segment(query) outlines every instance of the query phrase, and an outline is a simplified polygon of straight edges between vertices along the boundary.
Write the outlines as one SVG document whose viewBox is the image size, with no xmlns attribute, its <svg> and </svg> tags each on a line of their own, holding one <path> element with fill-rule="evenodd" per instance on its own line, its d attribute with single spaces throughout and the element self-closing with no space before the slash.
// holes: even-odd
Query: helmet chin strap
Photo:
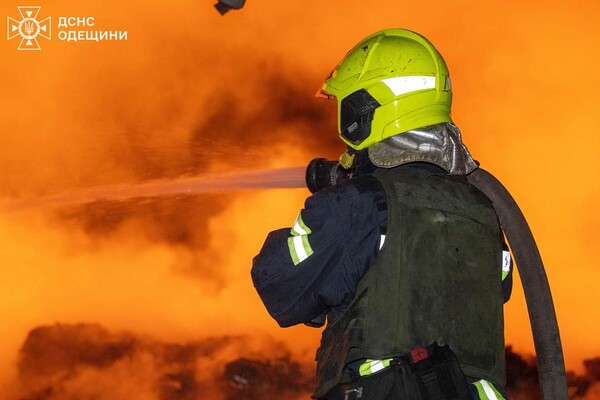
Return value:
<svg viewBox="0 0 600 400">
<path fill-rule="evenodd" d="M 349 149 L 340 156 L 338 161 L 341 166 L 346 169 L 350 169 L 353 166 L 356 154 L 350 149 Z"/>
<path fill-rule="evenodd" d="M 531 231 L 524 216 L 516 202 L 507 190 L 495 177 L 479 167 L 467 176 L 470 183 L 486 195 L 492 202 L 515 259 L 521 279 L 527 304 L 536 352 L 539 378 L 543 400 L 568 400 L 568 393 L 563 354 L 558 325 L 549 285 L 540 254 Z"/>
</svg>

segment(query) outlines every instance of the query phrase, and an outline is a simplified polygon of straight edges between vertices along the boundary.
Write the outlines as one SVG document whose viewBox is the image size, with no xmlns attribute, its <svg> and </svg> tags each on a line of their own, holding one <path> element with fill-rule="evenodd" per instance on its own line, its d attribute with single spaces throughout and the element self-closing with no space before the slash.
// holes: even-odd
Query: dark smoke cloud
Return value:
<svg viewBox="0 0 600 400">
<path fill-rule="evenodd" d="M 538 371 L 535 357 L 530 355 L 522 355 L 514 352 L 511 346 L 507 346 L 506 350 L 507 374 L 507 381 L 506 390 L 512 400 L 541 400 L 541 394 L 539 388 L 539 384 Z M 595 395 L 589 390 L 595 385 L 600 385 L 600 357 L 584 360 L 585 373 L 581 376 L 571 371 L 567 372 L 567 379 L 569 390 L 569 397 L 572 399 L 596 399 Z"/>
<path fill-rule="evenodd" d="M 248 345 L 248 337 L 227 337 L 209 338 L 201 341 L 179 344 L 161 342 L 127 333 L 113 333 L 96 324 L 39 326 L 30 332 L 21 350 L 18 365 L 18 377 L 21 389 L 19 400 L 56 400 L 90 398 L 104 399 L 119 398 L 130 388 L 138 391 L 136 398 L 164 400 L 184 400 L 201 398 L 230 400 L 241 398 L 250 400 L 279 397 L 291 398 L 299 394 L 308 395 L 312 384 L 312 372 L 286 355 L 265 361 L 249 350 L 247 358 L 239 358 L 240 350 Z"/>
<path fill-rule="evenodd" d="M 535 357 L 526 355 L 521 355 L 513 351 L 511 346 L 507 346 L 505 350 L 506 363 L 507 367 L 507 379 L 506 390 L 511 399 L 517 400 L 522 399 L 530 399 L 532 400 L 541 399 L 536 361 Z"/>
<path fill-rule="evenodd" d="M 278 344 L 270 344 L 280 348 L 275 352 L 267 346 L 260 351 L 249 350 L 249 338 L 241 336 L 214 337 L 187 343 L 167 343 L 128 333 L 113 333 L 96 324 L 39 326 L 30 332 L 21 348 L 18 366 L 18 377 L 21 389 L 19 400 L 58 400 L 87 398 L 92 393 L 96 399 L 118 398 L 125 393 L 123 388 L 135 388 L 141 394 L 134 398 L 164 400 L 188 400 L 200 398 L 230 400 L 239 399 L 252 400 L 281 398 L 290 399 L 308 398 L 313 384 L 314 367 L 295 360 Z M 506 349 L 507 369 L 507 392 L 512 400 L 541 400 L 535 357 L 516 354 L 509 345 Z M 585 375 L 567 374 L 571 399 L 594 399 L 593 387 L 600 384 L 600 358 L 585 360 Z"/>
<path fill-rule="evenodd" d="M 302 367 L 299 363 L 287 358 L 266 361 L 241 358 L 227 364 L 221 378 L 225 382 L 224 391 L 227 400 L 235 400 L 239 399 L 252 400 L 283 398 L 287 399 L 296 398 L 302 395 L 307 398 L 314 383 L 312 375 L 308 373 L 308 368 Z"/>
<path fill-rule="evenodd" d="M 217 143 L 223 151 L 222 157 L 232 168 L 247 167 L 256 167 L 265 164 L 280 144 L 287 144 L 317 156 L 337 157 L 343 149 L 342 143 L 337 135 L 336 103 L 314 98 L 315 88 L 307 87 L 306 83 L 316 81 L 306 73 L 283 66 L 278 68 L 265 66 L 258 63 L 249 67 L 257 71 L 253 81 L 248 82 L 244 76 L 229 89 L 221 89 L 210 96 L 204 111 L 195 129 L 191 144 L 192 149 L 200 150 Z"/>
<path fill-rule="evenodd" d="M 153 141 L 143 140 L 143 129 L 124 121 L 126 134 L 113 142 L 112 156 L 119 160 L 120 167 L 135 177 L 138 183 L 153 179 L 163 179 L 207 173 L 266 168 L 272 159 L 287 148 L 306 154 L 306 162 L 316 156 L 336 157 L 344 150 L 337 136 L 335 104 L 315 98 L 313 88 L 306 88 L 305 81 L 315 81 L 305 73 L 281 66 L 277 69 L 255 62 L 248 61 L 247 70 L 259 71 L 250 80 L 244 75 L 232 75 L 228 84 L 208 92 L 196 114 L 196 120 L 187 140 L 163 139 L 160 145 Z M 219 263 L 219 255 L 216 251 L 208 257 L 199 253 L 209 251 L 207 236 L 209 220 L 224 211 L 238 193 L 231 192 L 209 195 L 134 199 L 126 201 L 104 201 L 59 210 L 57 223 L 73 229 L 83 229 L 87 234 L 101 242 L 122 234 L 124 229 L 134 230 L 137 237 L 153 242 L 177 246 L 188 253 L 185 265 L 178 265 L 178 269 L 219 285 L 223 285 L 223 278 L 213 266 Z M 289 160 L 290 166 L 295 166 L 296 158 Z M 240 58 L 232 53 L 231 59 Z M 191 99 L 182 97 L 181 102 Z"/>
</svg>

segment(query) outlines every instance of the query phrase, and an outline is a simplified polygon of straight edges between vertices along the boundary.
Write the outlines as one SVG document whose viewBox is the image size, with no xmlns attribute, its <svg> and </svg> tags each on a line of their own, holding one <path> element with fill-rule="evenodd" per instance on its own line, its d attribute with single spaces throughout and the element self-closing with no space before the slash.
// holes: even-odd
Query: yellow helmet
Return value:
<svg viewBox="0 0 600 400">
<path fill-rule="evenodd" d="M 392 136 L 417 128 L 452 121 L 450 116 L 452 97 L 449 73 L 445 62 L 440 54 L 426 38 L 412 31 L 401 29 L 386 29 L 369 36 L 350 50 L 332 72 L 317 95 L 321 97 L 334 98 L 338 100 L 338 128 L 341 139 L 350 147 L 356 150 L 361 150 Z"/>
</svg>

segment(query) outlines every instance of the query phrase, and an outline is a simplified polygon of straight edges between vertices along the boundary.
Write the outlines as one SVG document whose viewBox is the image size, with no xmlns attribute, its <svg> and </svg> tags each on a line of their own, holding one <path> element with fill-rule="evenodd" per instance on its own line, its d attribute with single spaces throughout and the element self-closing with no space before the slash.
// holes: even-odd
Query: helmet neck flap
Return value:
<svg viewBox="0 0 600 400">
<path fill-rule="evenodd" d="M 412 162 L 429 162 L 442 168 L 450 174 L 468 174 L 477 168 L 478 164 L 473 158 L 461 139 L 461 134 L 458 128 L 450 123 L 443 123 L 422 128 L 410 130 L 400 135 L 396 135 L 374 144 L 367 149 L 370 160 L 375 166 L 383 168 L 390 168 Z"/>
</svg>

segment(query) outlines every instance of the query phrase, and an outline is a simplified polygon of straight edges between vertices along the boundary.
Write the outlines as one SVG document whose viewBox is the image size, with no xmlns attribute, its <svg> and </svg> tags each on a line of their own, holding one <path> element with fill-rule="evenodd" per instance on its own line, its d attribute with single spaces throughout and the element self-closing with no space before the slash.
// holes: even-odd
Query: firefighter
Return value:
<svg viewBox="0 0 600 400">
<path fill-rule="evenodd" d="M 461 133 L 450 117 L 452 93 L 449 71 L 441 55 L 425 37 L 405 29 L 387 29 L 368 36 L 349 51 L 326 80 L 318 96 L 337 100 L 339 136 L 348 147 L 336 165 L 312 163 L 315 175 L 338 176 L 331 170 L 342 169 L 350 179 L 334 179 L 333 185 L 307 182 L 312 193 L 291 227 L 270 232 L 259 254 L 254 258 L 252 272 L 253 282 L 270 315 L 283 327 L 304 323 L 312 327 L 326 324 L 317 354 L 317 380 L 313 398 L 334 400 L 441 399 L 506 399 L 503 323 L 503 303 L 509 299 L 512 286 L 511 259 L 492 202 L 466 179 L 479 166 L 461 140 Z"/>
</svg>

